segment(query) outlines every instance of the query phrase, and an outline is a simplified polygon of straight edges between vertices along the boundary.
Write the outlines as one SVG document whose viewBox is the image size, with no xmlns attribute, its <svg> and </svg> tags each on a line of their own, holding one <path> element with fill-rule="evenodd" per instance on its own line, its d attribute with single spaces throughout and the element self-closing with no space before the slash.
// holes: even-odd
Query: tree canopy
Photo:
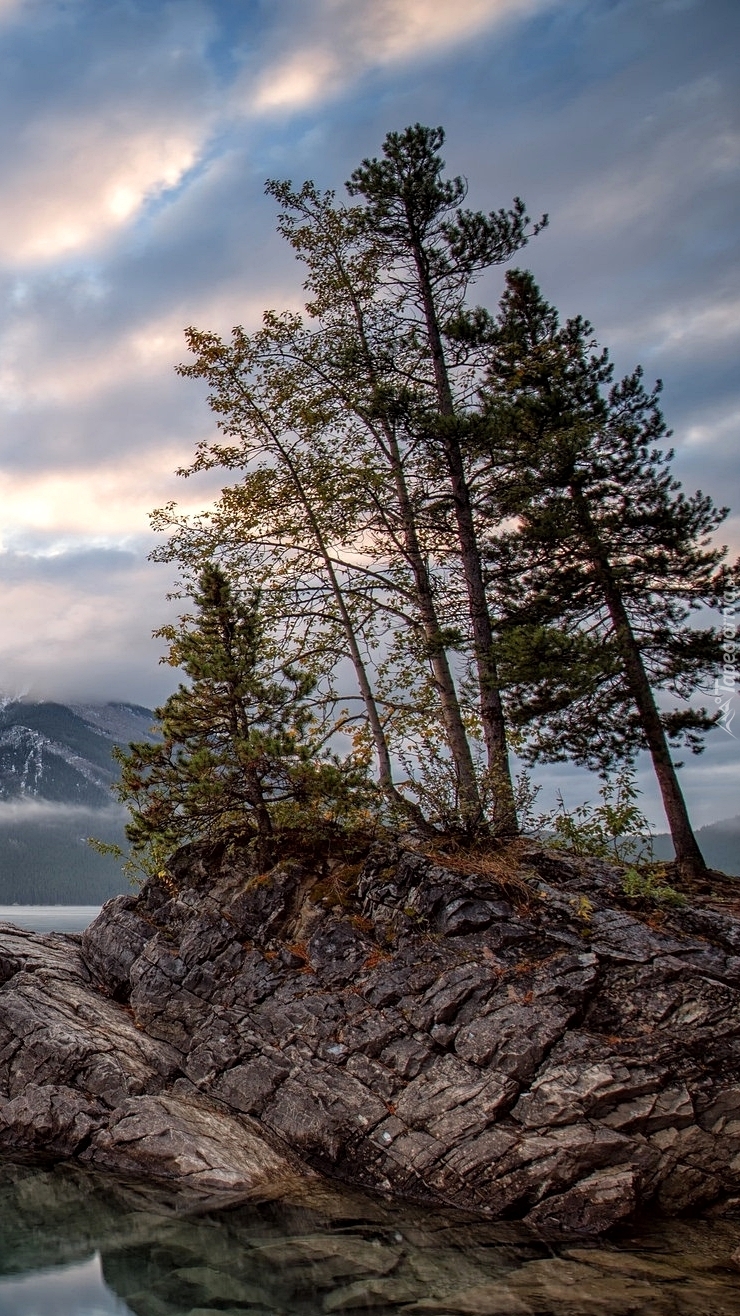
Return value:
<svg viewBox="0 0 740 1316">
<path fill-rule="evenodd" d="M 490 353 L 481 436 L 486 454 L 492 533 L 488 542 L 489 574 L 498 602 L 502 651 L 511 721 L 526 733 L 525 752 L 532 761 L 568 759 L 603 772 L 647 749 L 653 760 L 679 862 L 695 870 L 702 862 L 692 834 L 668 743 L 684 744 L 697 753 L 719 715 L 689 701 L 694 693 L 708 687 L 722 663 L 722 636 L 716 628 L 691 624 L 699 607 L 717 608 L 733 582 L 724 551 L 711 538 L 728 513 L 701 492 L 686 496 L 670 472 L 673 453 L 656 446 L 669 436 L 659 403 L 661 384 L 648 391 L 640 368 L 615 383 L 607 352 L 598 350 L 590 324 L 579 317 L 562 324 L 528 272 L 509 272 L 497 320 L 487 331 Z M 515 518 L 512 530 L 499 531 L 505 518 Z"/>
<path fill-rule="evenodd" d="M 203 568 L 195 598 L 196 614 L 184 616 L 177 627 L 165 627 L 160 633 L 169 640 L 169 661 L 189 677 L 156 712 L 162 739 L 132 744 L 127 752 L 116 752 L 122 769 L 118 793 L 132 812 L 126 835 L 146 870 L 153 870 L 181 844 L 197 838 L 254 840 L 258 861 L 265 866 L 274 855 L 275 833 L 325 834 L 352 819 L 355 825 L 373 795 L 364 760 L 349 754 L 340 759 L 327 745 L 329 732 L 311 706 L 316 682 L 313 672 L 284 663 L 263 630 L 257 595 L 245 600 L 236 597 L 222 569 L 209 562 Z"/>
</svg>

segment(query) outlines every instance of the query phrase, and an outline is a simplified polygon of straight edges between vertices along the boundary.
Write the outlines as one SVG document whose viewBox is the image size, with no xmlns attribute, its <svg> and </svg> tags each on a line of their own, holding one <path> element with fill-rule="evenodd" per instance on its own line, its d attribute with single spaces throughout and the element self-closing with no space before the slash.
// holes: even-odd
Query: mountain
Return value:
<svg viewBox="0 0 740 1316">
<path fill-rule="evenodd" d="M 697 830 L 696 837 L 702 853 L 708 866 L 732 876 L 740 876 L 740 814 L 730 819 L 725 819 L 705 826 Z M 670 836 L 664 832 L 653 837 L 653 851 L 656 859 L 669 860 L 675 856 Z"/>
<path fill-rule="evenodd" d="M 112 756 L 112 747 L 149 737 L 153 715 L 150 710 L 135 705 L 119 704 L 66 706 L 53 702 L 35 703 L 20 701 L 5 702 L 0 711 L 0 800 L 29 799 L 102 808 L 111 803 L 110 786 L 119 774 Z"/>
<path fill-rule="evenodd" d="M 124 843 L 125 811 L 113 801 L 110 789 L 119 772 L 111 753 L 115 746 L 152 737 L 152 711 L 137 705 L 117 703 L 66 706 L 59 703 L 3 700 L 0 706 L 0 903 L 97 903 L 129 888 L 119 860 L 98 854 L 85 841 L 90 834 L 108 842 Z"/>
</svg>

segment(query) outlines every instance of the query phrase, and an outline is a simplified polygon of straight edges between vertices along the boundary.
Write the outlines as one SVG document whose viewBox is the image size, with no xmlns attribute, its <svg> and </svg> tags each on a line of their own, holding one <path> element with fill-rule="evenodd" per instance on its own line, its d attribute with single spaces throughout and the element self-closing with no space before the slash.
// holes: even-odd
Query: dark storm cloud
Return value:
<svg viewBox="0 0 740 1316">
<path fill-rule="evenodd" d="M 5 550 L 0 551 L 0 577 L 4 582 L 13 584 L 37 581 L 91 582 L 97 578 L 108 580 L 123 573 L 131 572 L 139 566 L 142 554 L 119 548 L 98 548 L 92 546 L 66 550 L 45 548 L 21 551 Z"/>
</svg>

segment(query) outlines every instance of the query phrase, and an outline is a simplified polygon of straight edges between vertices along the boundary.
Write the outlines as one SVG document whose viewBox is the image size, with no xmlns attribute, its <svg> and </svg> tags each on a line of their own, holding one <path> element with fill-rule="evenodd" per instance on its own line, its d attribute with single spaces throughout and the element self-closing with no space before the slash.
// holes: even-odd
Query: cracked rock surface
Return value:
<svg viewBox="0 0 740 1316">
<path fill-rule="evenodd" d="M 174 1180 L 207 1195 L 278 1194 L 298 1177 L 320 1173 L 402 1197 L 526 1221 L 549 1235 L 598 1234 L 651 1201 L 668 1213 L 732 1210 L 740 1201 L 740 915 L 731 884 L 684 907 L 663 912 L 625 898 L 618 871 L 595 860 L 576 860 L 520 843 L 510 864 L 432 859 L 414 848 L 373 852 L 360 870 L 334 871 L 331 883 L 295 861 L 255 876 L 247 860 L 191 847 L 175 856 L 169 883 L 150 881 L 140 895 L 111 900 L 81 939 L 0 929 L 0 1149 L 41 1150 L 134 1175 Z"/>
</svg>

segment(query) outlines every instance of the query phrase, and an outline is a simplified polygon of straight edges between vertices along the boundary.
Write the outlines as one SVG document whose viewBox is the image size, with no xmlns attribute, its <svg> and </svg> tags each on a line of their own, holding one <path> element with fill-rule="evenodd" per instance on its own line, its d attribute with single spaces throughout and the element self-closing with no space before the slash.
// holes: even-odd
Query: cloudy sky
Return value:
<svg viewBox="0 0 740 1316">
<path fill-rule="evenodd" d="M 622 370 L 641 360 L 649 377 L 663 377 L 665 410 L 675 432 L 677 473 L 690 490 L 700 486 L 737 510 L 724 535 L 737 547 L 740 537 L 738 462 L 740 282 L 736 218 L 740 144 L 736 98 L 740 9 L 735 0 L 0 0 L 0 537 L 0 689 L 35 697 L 125 699 L 152 704 L 171 689 L 172 672 L 157 665 L 160 647 L 149 635 L 166 614 L 167 571 L 149 564 L 148 510 L 173 497 L 194 509 L 208 499 L 213 484 L 178 481 L 171 473 L 212 430 L 201 389 L 174 376 L 186 324 L 227 332 L 233 323 L 255 324 L 264 308 L 296 303 L 301 277 L 274 232 L 273 205 L 262 193 L 267 175 L 340 186 L 360 158 L 377 151 L 386 131 L 417 121 L 446 126 L 448 165 L 470 179 L 472 204 L 492 209 L 521 193 L 533 215 L 548 210 L 552 225 L 526 251 L 526 261 L 562 314 L 587 314 Z M 685 780 L 698 822 L 737 812 L 738 741 L 718 731 L 705 758 L 687 766 Z"/>
</svg>

